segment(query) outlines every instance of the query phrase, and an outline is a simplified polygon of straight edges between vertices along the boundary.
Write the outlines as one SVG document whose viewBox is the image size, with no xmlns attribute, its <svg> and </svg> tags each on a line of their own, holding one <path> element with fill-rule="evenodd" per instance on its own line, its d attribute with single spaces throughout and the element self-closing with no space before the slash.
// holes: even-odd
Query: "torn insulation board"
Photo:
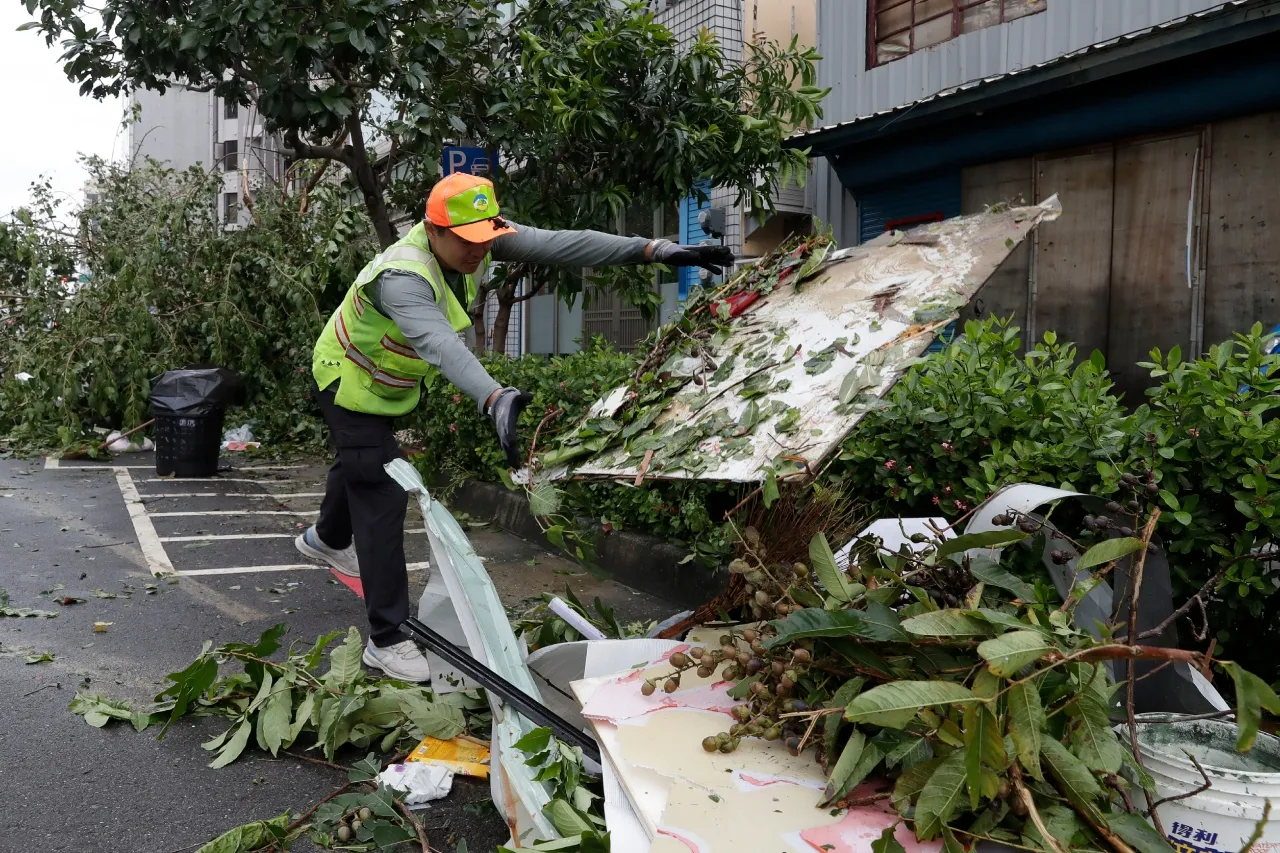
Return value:
<svg viewBox="0 0 1280 853">
<path fill-rule="evenodd" d="M 825 245 L 809 243 L 810 256 L 777 258 L 769 288 L 757 285 L 768 270 L 743 273 L 734 281 L 753 280 L 752 290 L 734 293 L 734 282 L 697 308 L 714 314 L 720 329 L 703 344 L 678 351 L 654 370 L 668 383 L 665 397 L 648 407 L 645 417 L 622 428 L 618 413 L 630 404 L 646 402 L 639 386 L 621 386 L 597 402 L 568 443 L 576 447 L 542 456 L 544 471 L 536 478 L 597 477 L 641 481 L 646 478 L 761 481 L 772 471 L 778 478 L 815 471 L 947 325 L 951 324 L 1008 255 L 1040 222 L 1055 220 L 1062 210 L 1055 195 L 1038 206 L 999 209 L 887 234 L 859 247 L 828 253 Z M 666 335 L 682 334 L 678 328 L 668 327 Z"/>
</svg>

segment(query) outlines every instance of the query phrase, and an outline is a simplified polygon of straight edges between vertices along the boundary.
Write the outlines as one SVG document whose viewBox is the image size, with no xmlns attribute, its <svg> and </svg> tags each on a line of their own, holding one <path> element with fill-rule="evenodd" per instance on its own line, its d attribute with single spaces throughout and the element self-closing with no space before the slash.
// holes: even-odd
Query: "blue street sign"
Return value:
<svg viewBox="0 0 1280 853">
<path fill-rule="evenodd" d="M 442 168 L 444 176 L 459 172 L 485 177 L 489 177 L 494 172 L 490 151 L 477 147 L 446 146 L 443 150 L 442 163 Z"/>
</svg>

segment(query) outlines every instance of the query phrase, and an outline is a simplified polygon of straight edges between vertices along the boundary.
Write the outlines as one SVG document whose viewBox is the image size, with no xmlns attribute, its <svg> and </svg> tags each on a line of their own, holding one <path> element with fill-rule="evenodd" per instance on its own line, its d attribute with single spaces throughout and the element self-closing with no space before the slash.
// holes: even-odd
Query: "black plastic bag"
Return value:
<svg viewBox="0 0 1280 853">
<path fill-rule="evenodd" d="M 239 377 L 234 371 L 219 367 L 202 367 L 168 371 L 152 380 L 150 396 L 154 415 L 178 414 L 191 415 L 210 414 L 224 409 L 230 403 L 238 385 Z"/>
</svg>

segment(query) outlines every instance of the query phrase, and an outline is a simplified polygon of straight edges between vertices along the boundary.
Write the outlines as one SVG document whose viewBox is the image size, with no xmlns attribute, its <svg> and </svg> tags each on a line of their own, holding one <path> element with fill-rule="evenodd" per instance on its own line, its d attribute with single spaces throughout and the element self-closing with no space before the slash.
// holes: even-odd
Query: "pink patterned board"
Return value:
<svg viewBox="0 0 1280 853">
<path fill-rule="evenodd" d="M 672 669 L 666 662 L 674 652 L 687 652 L 691 647 L 685 644 L 672 649 L 650 665 L 620 673 L 599 687 L 582 708 L 583 717 L 614 722 L 630 719 L 661 710 L 678 708 L 716 712 L 728 715 L 733 706 L 740 703 L 727 695 L 732 683 L 714 678 L 702 680 L 691 672 L 686 672 L 682 679 L 681 688 L 672 694 L 667 694 L 660 689 L 646 698 L 640 691 L 646 677 L 657 677 L 660 686 Z"/>
</svg>

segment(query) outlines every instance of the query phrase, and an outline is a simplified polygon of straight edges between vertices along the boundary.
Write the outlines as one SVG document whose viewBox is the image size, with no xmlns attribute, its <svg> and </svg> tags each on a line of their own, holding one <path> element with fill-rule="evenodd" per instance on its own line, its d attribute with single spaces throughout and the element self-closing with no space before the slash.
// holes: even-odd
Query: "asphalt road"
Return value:
<svg viewBox="0 0 1280 853">
<path fill-rule="evenodd" d="M 364 624 L 362 602 L 321 568 L 303 568 L 291 538 L 314 518 L 324 477 L 321 463 L 267 470 L 249 460 L 215 479 L 196 482 L 156 479 L 148 455 L 118 458 L 127 474 L 100 463 L 65 463 L 53 469 L 43 460 L 0 460 L 0 584 L 13 606 L 58 611 L 57 618 L 0 618 L 0 853 L 39 851 L 174 853 L 191 849 L 238 823 L 304 809 L 346 780 L 336 771 L 248 749 L 233 765 L 213 771 L 200 744 L 226 727 L 217 719 L 183 721 L 160 742 L 152 729 L 139 734 L 125 724 L 95 730 L 67 709 L 78 689 L 145 704 L 165 686 L 165 674 L 185 667 L 208 639 L 216 643 L 252 639 L 269 626 L 284 620 L 292 639 L 307 643 L 323 632 Z M 474 529 L 469 533 L 507 605 L 568 584 L 588 600 L 597 594 L 626 620 L 663 618 L 675 609 L 647 595 L 578 572 L 573 565 L 501 531 Z M 452 795 L 423 814 L 433 849 L 450 852 L 464 838 L 473 853 L 486 853 L 507 836 L 489 801 L 488 785 L 457 778 Z M 411 534 L 406 539 L 410 562 L 428 560 L 426 536 Z M 152 577 L 152 569 L 167 562 L 176 573 L 176 583 Z M 426 581 L 424 570 L 410 572 L 413 601 Z M 131 486 L 140 498 L 132 518 L 124 497 Z M 85 603 L 62 607 L 52 600 L 60 595 L 84 598 Z M 27 655 L 52 653 L 53 661 L 27 665 Z M 412 503 L 407 530 L 422 529 Z M 111 623 L 104 633 L 92 630 L 97 621 Z"/>
</svg>

